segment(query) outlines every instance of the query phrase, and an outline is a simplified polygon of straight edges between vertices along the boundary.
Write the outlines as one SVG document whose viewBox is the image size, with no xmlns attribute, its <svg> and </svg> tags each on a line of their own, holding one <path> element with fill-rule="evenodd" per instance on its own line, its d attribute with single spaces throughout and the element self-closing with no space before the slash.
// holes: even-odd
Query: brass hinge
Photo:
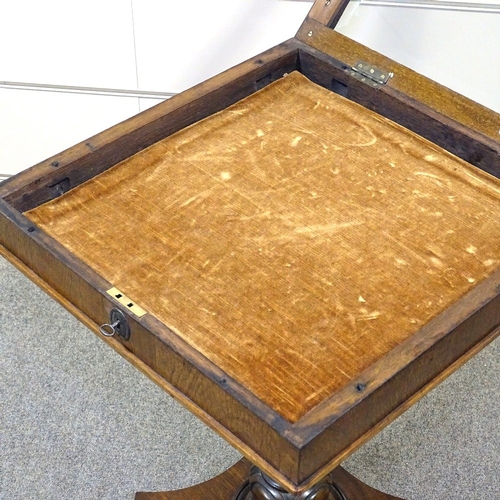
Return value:
<svg viewBox="0 0 500 500">
<path fill-rule="evenodd" d="M 346 72 L 351 76 L 364 83 L 365 83 L 373 88 L 378 88 L 382 85 L 386 84 L 394 75 L 393 73 L 380 69 L 363 61 L 359 61 L 351 68 L 346 69 Z"/>
</svg>

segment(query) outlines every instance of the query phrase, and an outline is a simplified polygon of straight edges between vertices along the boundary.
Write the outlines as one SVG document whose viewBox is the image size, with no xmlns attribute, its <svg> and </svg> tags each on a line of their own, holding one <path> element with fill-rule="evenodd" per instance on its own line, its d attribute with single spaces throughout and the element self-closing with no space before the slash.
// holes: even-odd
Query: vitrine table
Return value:
<svg viewBox="0 0 500 500">
<path fill-rule="evenodd" d="M 138 493 L 136 499 L 156 498 L 350 500 L 395 498 L 368 488 L 338 466 L 343 460 L 500 333 L 500 116 L 338 35 L 324 25 L 335 21 L 342 6 L 317 1 L 297 37 L 179 96 L 66 151 L 0 185 L 0 247 L 3 254 L 96 333 L 244 454 L 247 458 L 211 483 L 175 493 Z"/>
</svg>

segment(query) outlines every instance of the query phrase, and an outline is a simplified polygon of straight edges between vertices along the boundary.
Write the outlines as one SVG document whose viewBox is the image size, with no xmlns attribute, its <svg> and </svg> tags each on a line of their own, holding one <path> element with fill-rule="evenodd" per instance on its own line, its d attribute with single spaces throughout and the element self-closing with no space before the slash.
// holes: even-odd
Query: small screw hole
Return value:
<svg viewBox="0 0 500 500">
<path fill-rule="evenodd" d="M 28 229 L 28 233 L 29 232 L 31 233 L 35 231 L 35 227 L 29 227 Z"/>
<path fill-rule="evenodd" d="M 356 386 L 356 390 L 359 392 L 363 392 L 365 388 L 365 385 L 363 384 L 357 384 Z"/>
<path fill-rule="evenodd" d="M 115 295 L 116 298 L 119 299 L 122 297 L 122 294 L 119 294 Z"/>
<path fill-rule="evenodd" d="M 129 307 L 129 308 L 133 306 L 134 304 L 133 303 L 129 303 L 128 305 L 127 303 L 127 307 Z"/>
</svg>

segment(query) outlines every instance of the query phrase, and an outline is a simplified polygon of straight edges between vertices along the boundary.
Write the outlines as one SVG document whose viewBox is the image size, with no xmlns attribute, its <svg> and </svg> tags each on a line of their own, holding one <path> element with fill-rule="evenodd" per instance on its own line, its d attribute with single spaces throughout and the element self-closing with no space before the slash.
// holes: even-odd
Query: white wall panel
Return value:
<svg viewBox="0 0 500 500">
<path fill-rule="evenodd" d="M 0 81 L 13 81 L 83 86 L 136 88 L 136 78 L 131 0 L 88 0 L 81 2 L 62 0 L 1 0 L 0 5 Z"/>
<path fill-rule="evenodd" d="M 137 113 L 139 109 L 137 98 L 123 98 L 43 92 L 10 90 L 0 89 L 0 174 L 14 174 L 43 160 Z"/>
<path fill-rule="evenodd" d="M 500 67 L 498 63 L 500 51 L 500 15 L 493 14 L 444 10 L 430 10 L 411 8 L 382 7 L 361 4 L 351 16 L 345 16 L 343 25 L 338 31 L 375 50 L 500 113 Z"/>
<path fill-rule="evenodd" d="M 274 0 L 213 0 L 206 2 L 191 2 L 183 0 L 133 0 L 139 79 L 140 89 L 178 92 L 190 87 L 289 38 L 293 37 L 311 6 L 309 2 Z"/>
</svg>

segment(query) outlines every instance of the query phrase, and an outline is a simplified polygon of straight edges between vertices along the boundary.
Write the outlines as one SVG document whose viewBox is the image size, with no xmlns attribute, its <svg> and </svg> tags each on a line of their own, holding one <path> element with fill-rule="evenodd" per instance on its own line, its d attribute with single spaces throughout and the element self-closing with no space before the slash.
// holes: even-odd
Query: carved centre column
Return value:
<svg viewBox="0 0 500 500">
<path fill-rule="evenodd" d="M 250 477 L 236 495 L 235 500 L 345 500 L 344 496 L 333 483 L 330 475 L 326 476 L 323 480 L 309 489 L 297 495 L 289 493 L 261 471 L 256 466 L 251 469 Z"/>
</svg>

